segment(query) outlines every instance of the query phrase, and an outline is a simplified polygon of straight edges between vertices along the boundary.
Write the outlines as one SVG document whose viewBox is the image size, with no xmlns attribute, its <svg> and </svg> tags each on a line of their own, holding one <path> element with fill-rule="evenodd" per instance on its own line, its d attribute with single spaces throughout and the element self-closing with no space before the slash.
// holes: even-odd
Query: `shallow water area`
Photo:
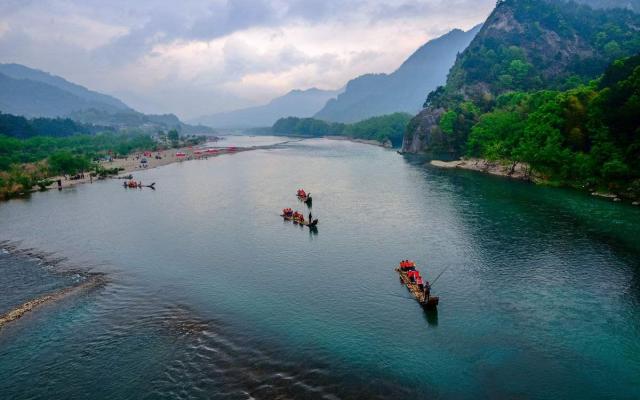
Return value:
<svg viewBox="0 0 640 400">
<path fill-rule="evenodd" d="M 0 332 L 0 392 L 11 398 L 264 398 L 566 398 L 639 398 L 640 386 L 640 209 L 591 198 L 573 191 L 540 187 L 464 171 L 440 170 L 390 150 L 343 141 L 309 139 L 263 149 L 180 163 L 138 173 L 134 178 L 156 183 L 157 190 L 125 190 L 113 179 L 0 204 L 0 239 L 59 255 L 78 267 L 109 274 L 108 286 L 34 312 Z M 442 299 L 437 314 L 424 313 L 402 285 L 393 269 L 402 258 L 413 258 L 428 280 L 447 269 L 432 290 Z M 278 214 L 286 206 L 309 212 L 294 196 L 299 187 L 313 194 L 313 217 L 321 220 L 316 233 L 282 220 Z M 15 279 L 0 282 L 0 293 L 15 285 L 30 295 L 49 277 L 21 281 L 11 254 L 0 255 L 0 271 L 14 271 Z M 288 138 L 254 138 L 216 145 L 240 147 L 288 142 Z M 0 297 L 1 304 L 14 304 L 18 297 Z"/>
</svg>

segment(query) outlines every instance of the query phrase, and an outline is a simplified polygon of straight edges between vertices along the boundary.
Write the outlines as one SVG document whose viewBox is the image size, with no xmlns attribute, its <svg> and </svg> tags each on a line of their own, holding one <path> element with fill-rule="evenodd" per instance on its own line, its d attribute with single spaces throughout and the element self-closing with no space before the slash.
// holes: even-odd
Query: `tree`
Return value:
<svg viewBox="0 0 640 400">
<path fill-rule="evenodd" d="M 179 139 L 179 134 L 177 130 L 173 129 L 169 131 L 167 135 L 168 139 L 173 142 L 177 142 Z"/>
<path fill-rule="evenodd" d="M 48 159 L 49 167 L 52 172 L 60 174 L 74 174 L 89 169 L 91 165 L 90 161 L 86 157 L 73 155 L 73 154 L 67 151 L 58 151 L 50 156 Z"/>
</svg>

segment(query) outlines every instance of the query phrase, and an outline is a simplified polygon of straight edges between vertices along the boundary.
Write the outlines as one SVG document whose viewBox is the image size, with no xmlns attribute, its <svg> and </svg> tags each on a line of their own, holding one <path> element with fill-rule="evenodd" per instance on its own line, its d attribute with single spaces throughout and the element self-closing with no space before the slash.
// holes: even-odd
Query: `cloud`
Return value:
<svg viewBox="0 0 640 400">
<path fill-rule="evenodd" d="M 184 0 L 180 2 L 141 0 L 113 0 L 106 2 L 99 0 L 6 0 L 0 3 L 0 61 L 21 63 L 57 74 L 93 89 L 115 94 L 133 106 L 147 112 L 174 112 L 187 117 L 265 102 L 292 89 L 309 87 L 338 88 L 357 75 L 370 72 L 390 72 L 423 43 L 454 28 L 468 29 L 487 17 L 495 0 L 288 0 Z"/>
</svg>

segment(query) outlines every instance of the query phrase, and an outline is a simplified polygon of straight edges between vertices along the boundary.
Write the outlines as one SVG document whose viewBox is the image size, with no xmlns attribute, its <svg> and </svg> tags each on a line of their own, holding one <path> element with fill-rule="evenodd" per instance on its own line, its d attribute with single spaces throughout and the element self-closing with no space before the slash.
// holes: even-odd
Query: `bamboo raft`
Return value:
<svg viewBox="0 0 640 400">
<path fill-rule="evenodd" d="M 314 228 L 318 224 L 318 220 L 316 218 L 315 220 L 311 222 L 304 220 L 300 221 L 288 216 L 281 214 L 280 216 L 284 218 L 286 220 L 291 221 L 295 224 L 297 224 L 310 227 L 310 228 Z"/>
<path fill-rule="evenodd" d="M 399 267 L 394 269 L 400 274 L 400 278 L 403 283 L 416 299 L 420 305 L 427 309 L 435 309 L 439 302 L 439 296 L 431 296 L 427 299 L 425 299 L 425 295 L 423 291 L 420 290 L 417 284 L 412 282 L 405 271 L 402 271 Z"/>
</svg>

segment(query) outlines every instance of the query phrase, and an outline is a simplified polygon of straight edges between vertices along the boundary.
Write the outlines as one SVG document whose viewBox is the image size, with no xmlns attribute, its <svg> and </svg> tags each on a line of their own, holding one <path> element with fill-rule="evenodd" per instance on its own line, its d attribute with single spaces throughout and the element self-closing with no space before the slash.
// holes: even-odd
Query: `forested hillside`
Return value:
<svg viewBox="0 0 640 400">
<path fill-rule="evenodd" d="M 76 134 L 91 134 L 103 131 L 113 130 L 113 128 L 104 126 L 89 125 L 76 122 L 68 118 L 38 118 L 28 119 L 21 116 L 0 113 L 0 134 L 22 139 L 37 136 L 46 136 L 59 137 L 70 136 Z"/>
<path fill-rule="evenodd" d="M 407 125 L 411 118 L 411 114 L 401 113 L 396 113 L 387 115 L 369 118 L 362 121 L 350 124 L 336 123 L 328 122 L 312 118 L 303 118 L 289 117 L 280 119 L 272 126 L 272 133 L 279 135 L 289 135 L 319 137 L 324 136 L 344 136 L 355 139 L 374 140 L 389 146 L 399 147 L 402 142 L 402 138 L 406 129 Z"/>
<path fill-rule="evenodd" d="M 410 122 L 402 148 L 410 152 L 444 152 L 454 155 L 470 154 L 496 159 L 517 160 L 529 163 L 532 169 L 550 179 L 574 184 L 623 185 L 638 177 L 637 154 L 634 141 L 638 134 L 614 108 L 613 104 L 625 104 L 626 114 L 638 114 L 640 109 L 633 94 L 635 89 L 634 67 L 636 58 L 623 59 L 640 52 L 640 15 L 625 9 L 596 9 L 583 5 L 537 0 L 506 0 L 499 3 L 476 38 L 458 58 L 449 75 L 446 85 L 429 94 L 423 111 Z M 600 77 L 612 62 L 619 59 L 608 70 L 599 83 L 591 81 Z"/>
<path fill-rule="evenodd" d="M 508 160 L 514 162 L 526 162 L 535 171 L 554 181 L 565 182 L 575 182 L 590 186 L 608 185 L 609 190 L 630 189 L 635 196 L 640 196 L 640 101 L 640 55 L 612 63 L 602 78 L 587 85 L 565 91 L 512 92 L 499 97 L 493 110 L 480 116 L 478 123 L 472 127 L 467 146 L 467 154 L 493 160 Z M 630 182 L 628 188 L 624 187 L 624 182 Z"/>
</svg>

